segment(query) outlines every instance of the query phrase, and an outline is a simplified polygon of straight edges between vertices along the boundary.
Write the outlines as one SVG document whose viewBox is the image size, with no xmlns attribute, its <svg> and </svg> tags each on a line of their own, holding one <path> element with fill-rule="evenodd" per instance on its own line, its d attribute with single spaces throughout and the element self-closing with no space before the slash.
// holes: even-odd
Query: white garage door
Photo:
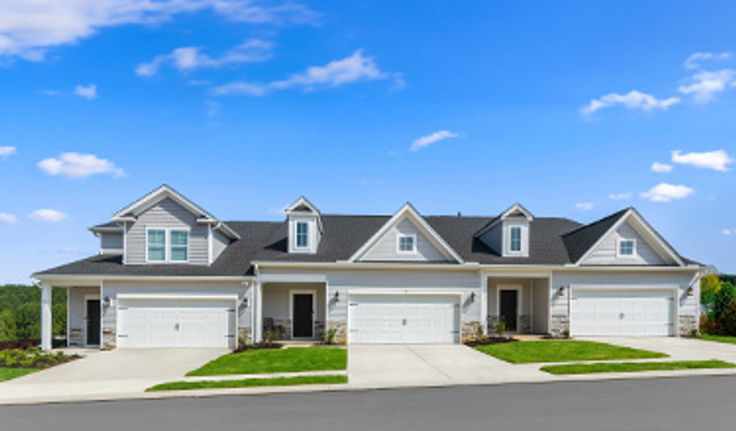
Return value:
<svg viewBox="0 0 736 431">
<path fill-rule="evenodd" d="M 233 300 L 169 299 L 154 300 L 126 299 L 119 301 L 117 318 L 118 334 L 118 347 L 216 347 L 235 348 L 235 314 L 234 310 L 235 304 Z"/>
<path fill-rule="evenodd" d="M 349 342 L 354 343 L 457 343 L 459 338 L 459 302 L 456 296 L 372 295 L 352 295 L 350 301 Z"/>
<path fill-rule="evenodd" d="M 674 336 L 674 301 L 673 290 L 626 290 L 584 289 L 576 288 L 572 290 L 571 307 L 571 336 Z"/>
</svg>

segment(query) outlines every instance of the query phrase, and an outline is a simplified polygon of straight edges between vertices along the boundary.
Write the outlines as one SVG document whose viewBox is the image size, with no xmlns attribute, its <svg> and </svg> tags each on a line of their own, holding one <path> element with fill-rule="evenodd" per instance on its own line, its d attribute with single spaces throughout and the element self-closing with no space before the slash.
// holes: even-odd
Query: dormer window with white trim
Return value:
<svg viewBox="0 0 736 431">
<path fill-rule="evenodd" d="M 307 248 L 309 245 L 308 239 L 309 237 L 309 224 L 306 222 L 296 222 L 296 241 L 295 246 L 298 248 Z"/>
<path fill-rule="evenodd" d="M 617 256 L 620 257 L 634 257 L 636 254 L 636 239 L 618 239 Z"/>
<path fill-rule="evenodd" d="M 399 234 L 397 237 L 397 253 L 404 254 L 416 254 L 416 235 L 412 234 Z"/>
<path fill-rule="evenodd" d="M 510 228 L 510 252 L 521 252 L 522 248 L 522 228 L 519 226 L 514 226 Z"/>
</svg>

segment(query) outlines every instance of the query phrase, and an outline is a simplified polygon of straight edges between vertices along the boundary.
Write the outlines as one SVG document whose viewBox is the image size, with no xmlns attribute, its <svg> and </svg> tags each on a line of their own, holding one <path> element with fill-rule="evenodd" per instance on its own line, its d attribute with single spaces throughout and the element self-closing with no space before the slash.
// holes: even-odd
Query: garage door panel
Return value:
<svg viewBox="0 0 736 431">
<path fill-rule="evenodd" d="M 355 295 L 350 298 L 350 341 L 354 343 L 448 343 L 457 342 L 457 331 L 459 316 L 458 298 L 454 296 L 383 295 Z"/>
<path fill-rule="evenodd" d="M 572 335 L 582 336 L 586 335 L 593 336 L 597 335 L 604 336 L 667 336 L 674 335 L 674 301 L 673 292 L 668 289 L 649 290 L 645 289 L 583 289 L 577 288 L 573 290 L 571 304 L 571 331 Z"/>
<path fill-rule="evenodd" d="M 234 322 L 233 301 L 213 300 L 184 300 L 180 299 L 162 300 L 137 300 L 128 299 L 119 301 L 118 312 L 118 346 L 126 347 L 234 347 Z"/>
</svg>

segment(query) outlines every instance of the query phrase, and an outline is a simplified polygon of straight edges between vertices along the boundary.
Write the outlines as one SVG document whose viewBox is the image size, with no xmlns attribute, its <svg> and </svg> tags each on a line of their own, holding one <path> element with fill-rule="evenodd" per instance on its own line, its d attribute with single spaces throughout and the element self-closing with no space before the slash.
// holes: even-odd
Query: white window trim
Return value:
<svg viewBox="0 0 736 431">
<path fill-rule="evenodd" d="M 417 255 L 417 234 L 398 234 L 396 241 L 396 253 L 404 255 Z M 412 238 L 412 244 L 413 246 L 412 250 L 401 250 L 400 243 L 402 238 Z"/>
<path fill-rule="evenodd" d="M 513 225 L 509 227 L 509 236 L 508 249 L 509 253 L 514 254 L 519 254 L 523 253 L 523 230 L 522 226 Z M 519 250 L 514 250 L 512 246 L 513 244 L 513 236 L 512 232 L 517 228 L 519 232 Z"/>
<path fill-rule="evenodd" d="M 513 333 L 518 334 L 520 333 L 520 328 L 523 303 L 523 284 L 496 284 L 496 318 L 500 319 L 501 306 L 500 302 L 501 294 L 501 290 L 517 291 L 517 299 L 516 322 L 516 331 Z M 508 333 L 512 333 L 513 332 L 505 331 Z"/>
<path fill-rule="evenodd" d="M 166 228 L 158 227 L 146 227 L 145 244 L 145 257 L 146 263 L 155 264 L 187 264 L 190 260 L 190 251 L 191 229 L 187 227 Z M 187 232 L 187 260 L 171 260 L 171 231 L 183 231 Z M 159 231 L 161 230 L 165 232 L 164 239 L 164 248 L 165 253 L 164 260 L 153 260 L 149 259 L 149 248 L 148 237 L 151 230 Z"/>
<path fill-rule="evenodd" d="M 294 224 L 294 248 L 301 250 L 306 250 L 310 248 L 310 222 L 306 221 L 296 220 Z M 299 224 L 303 224 L 307 226 L 306 237 L 306 245 L 299 245 L 298 237 L 299 237 Z"/>
<path fill-rule="evenodd" d="M 637 239 L 622 238 L 618 238 L 616 242 L 616 258 L 634 258 L 638 257 L 637 248 Z M 625 254 L 621 254 L 621 242 L 633 242 L 632 250 L 632 254 L 629 255 Z"/>
</svg>

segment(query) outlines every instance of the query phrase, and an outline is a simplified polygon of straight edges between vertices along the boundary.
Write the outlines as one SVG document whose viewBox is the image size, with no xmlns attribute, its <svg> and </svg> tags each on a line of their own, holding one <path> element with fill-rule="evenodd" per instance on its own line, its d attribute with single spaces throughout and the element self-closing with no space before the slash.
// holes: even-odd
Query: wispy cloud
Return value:
<svg viewBox="0 0 736 431">
<path fill-rule="evenodd" d="M 677 90 L 682 94 L 687 95 L 692 95 L 695 101 L 699 103 L 707 103 L 712 101 L 718 93 L 724 92 L 727 89 L 736 87 L 736 70 L 730 69 L 723 69 L 715 71 L 700 71 L 696 73 L 689 79 L 690 83 L 686 85 L 680 85 Z"/>
<path fill-rule="evenodd" d="M 629 199 L 633 196 L 633 192 L 623 192 L 621 193 L 615 193 L 609 194 L 609 199 L 614 200 L 624 200 Z"/>
<path fill-rule="evenodd" d="M 575 206 L 576 209 L 582 211 L 589 211 L 593 209 L 594 207 L 594 203 L 592 202 L 580 202 L 582 203 L 577 203 Z"/>
<path fill-rule="evenodd" d="M 726 228 L 727 229 L 722 229 L 721 232 L 724 235 L 730 235 L 734 234 L 734 230 Z"/>
<path fill-rule="evenodd" d="M 710 52 L 698 52 L 689 56 L 684 63 L 684 67 L 687 69 L 697 69 L 701 67 L 702 62 L 706 61 L 721 60 L 726 60 L 732 58 L 732 54 L 729 52 L 714 53 Z"/>
<path fill-rule="evenodd" d="M 97 87 L 95 84 L 81 85 L 82 84 L 75 86 L 74 93 L 75 95 L 86 99 L 91 100 L 95 99 L 98 95 L 97 91 Z"/>
<path fill-rule="evenodd" d="M 650 166 L 651 171 L 658 173 L 668 173 L 672 171 L 673 170 L 673 166 L 665 163 L 655 162 Z"/>
<path fill-rule="evenodd" d="M 14 146 L 0 146 L 0 160 L 15 154 L 17 153 L 17 148 Z"/>
<path fill-rule="evenodd" d="M 100 158 L 93 154 L 81 154 L 74 152 L 63 153 L 57 158 L 48 158 L 41 161 L 37 165 L 41 170 L 50 175 L 61 175 L 70 178 L 85 178 L 92 175 L 103 174 L 109 174 L 117 177 L 121 177 L 125 175 L 124 171 L 109 160 Z"/>
<path fill-rule="evenodd" d="M 442 140 L 459 137 L 460 135 L 457 133 L 452 132 L 448 130 L 441 130 L 431 134 L 423 136 L 413 141 L 410 147 L 410 151 L 415 152 L 419 151 L 419 150 Z"/>
<path fill-rule="evenodd" d="M 311 66 L 302 72 L 294 74 L 285 79 L 264 83 L 241 81 L 232 82 L 212 88 L 209 92 L 215 96 L 263 96 L 271 92 L 295 88 L 301 88 L 309 91 L 324 88 L 338 87 L 347 84 L 364 81 L 370 81 L 392 79 L 401 79 L 401 74 L 382 71 L 371 57 L 364 56 L 362 50 L 357 50 L 350 56 L 337 60 L 332 61 L 323 66 Z"/>
<path fill-rule="evenodd" d="M 219 68 L 227 65 L 245 63 L 261 62 L 272 58 L 273 42 L 259 39 L 249 39 L 216 57 L 203 53 L 201 47 L 183 47 L 174 49 L 171 53 L 159 55 L 150 61 L 138 65 L 135 70 L 137 75 L 147 77 L 156 75 L 162 67 L 168 64 L 183 72 L 204 68 Z"/>
<path fill-rule="evenodd" d="M 51 209 L 39 209 L 29 214 L 29 219 L 33 221 L 39 222 L 56 223 L 60 222 L 66 219 L 67 215 L 59 211 Z"/>
<path fill-rule="evenodd" d="M 581 108 L 582 115 L 591 115 L 597 111 L 619 105 L 631 109 L 639 109 L 645 111 L 649 111 L 657 109 L 665 110 L 674 105 L 679 103 L 680 99 L 676 97 L 671 97 L 663 99 L 659 99 L 652 95 L 635 90 L 625 94 L 611 93 L 607 94 L 597 99 L 593 99 L 585 106 Z"/>
<path fill-rule="evenodd" d="M 728 171 L 728 166 L 734 162 L 735 160 L 729 156 L 727 152 L 723 150 L 719 150 L 707 152 L 693 152 L 684 154 L 679 150 L 672 151 L 672 162 L 674 163 L 687 165 L 724 172 Z"/>
<path fill-rule="evenodd" d="M 254 0 L 41 0 L 3 0 L 0 4 L 0 57 L 20 58 L 32 61 L 42 61 L 48 49 L 59 46 L 71 44 L 95 34 L 104 28 L 126 25 L 148 25 L 168 21 L 177 15 L 209 10 L 230 21 L 258 24 L 272 24 L 276 25 L 317 23 L 319 15 L 304 5 L 288 0 L 279 3 Z"/>
<path fill-rule="evenodd" d="M 695 190 L 685 185 L 676 185 L 665 183 L 660 183 L 649 190 L 641 194 L 642 197 L 653 202 L 668 202 L 675 200 L 683 199 L 695 193 Z"/>
<path fill-rule="evenodd" d="M 0 212 L 0 224 L 12 224 L 17 222 L 17 218 L 13 214 L 2 212 Z"/>
</svg>

